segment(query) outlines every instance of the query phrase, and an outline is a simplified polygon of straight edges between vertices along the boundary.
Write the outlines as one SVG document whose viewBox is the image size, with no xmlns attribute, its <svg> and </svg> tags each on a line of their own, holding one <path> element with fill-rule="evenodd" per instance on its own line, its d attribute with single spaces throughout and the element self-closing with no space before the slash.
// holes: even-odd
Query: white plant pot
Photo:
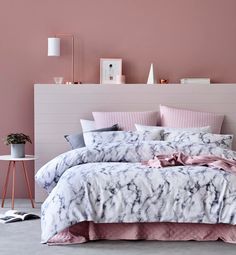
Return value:
<svg viewBox="0 0 236 255">
<path fill-rule="evenodd" d="M 25 156 L 25 144 L 11 144 L 11 157 L 16 158 L 24 158 Z"/>
</svg>

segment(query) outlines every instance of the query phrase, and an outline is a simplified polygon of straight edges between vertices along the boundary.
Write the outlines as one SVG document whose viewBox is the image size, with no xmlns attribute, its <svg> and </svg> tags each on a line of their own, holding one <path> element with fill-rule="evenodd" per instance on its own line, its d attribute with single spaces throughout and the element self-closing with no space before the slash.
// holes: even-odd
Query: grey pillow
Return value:
<svg viewBox="0 0 236 255">
<path fill-rule="evenodd" d="M 64 136 L 67 142 L 71 145 L 71 149 L 75 149 L 84 147 L 86 146 L 84 140 L 83 133 L 77 133 L 79 134 L 66 135 Z M 88 131 L 91 132 L 99 132 L 114 131 L 118 131 L 119 129 L 118 124 L 116 124 L 110 127 L 104 128 L 103 128 L 95 130 Z"/>
</svg>

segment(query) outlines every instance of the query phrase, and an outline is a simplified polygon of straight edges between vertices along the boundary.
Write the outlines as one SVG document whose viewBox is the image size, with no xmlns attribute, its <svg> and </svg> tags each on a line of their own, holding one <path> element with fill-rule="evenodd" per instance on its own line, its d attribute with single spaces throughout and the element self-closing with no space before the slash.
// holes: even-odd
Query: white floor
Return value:
<svg viewBox="0 0 236 255">
<path fill-rule="evenodd" d="M 236 255 L 236 245 L 220 242 L 168 242 L 146 241 L 100 241 L 70 246 L 60 246 L 48 247 L 50 246 L 40 244 L 40 220 L 39 220 L 8 224 L 0 224 L 0 255 L 10 255 L 14 254 L 19 255 L 32 255 L 59 255 L 63 254 L 70 255 L 137 255 L 212 255 Z M 28 200 L 16 200 L 16 209 L 18 209 L 30 212 L 40 213 L 40 205 L 37 205 L 37 209 L 32 209 Z M 7 201 L 5 209 L 0 208 L 0 214 L 10 209 L 10 201 Z"/>
</svg>

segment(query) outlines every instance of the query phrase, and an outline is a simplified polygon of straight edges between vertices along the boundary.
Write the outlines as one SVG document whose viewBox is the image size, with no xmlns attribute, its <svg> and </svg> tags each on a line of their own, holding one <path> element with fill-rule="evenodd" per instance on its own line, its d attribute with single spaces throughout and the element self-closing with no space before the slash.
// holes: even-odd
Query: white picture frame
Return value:
<svg viewBox="0 0 236 255">
<path fill-rule="evenodd" d="M 122 75 L 122 59 L 114 58 L 101 58 L 100 61 L 100 84 L 117 84 L 117 75 L 118 77 Z"/>
</svg>

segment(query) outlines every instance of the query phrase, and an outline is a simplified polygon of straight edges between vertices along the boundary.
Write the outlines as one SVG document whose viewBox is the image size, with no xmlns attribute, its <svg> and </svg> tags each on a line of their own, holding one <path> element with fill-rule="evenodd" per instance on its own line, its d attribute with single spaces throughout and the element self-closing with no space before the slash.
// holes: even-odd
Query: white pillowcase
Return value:
<svg viewBox="0 0 236 255">
<path fill-rule="evenodd" d="M 80 121 L 83 133 L 84 132 L 88 132 L 94 130 L 96 130 L 96 125 L 94 120 L 90 120 L 80 119 Z"/>
<path fill-rule="evenodd" d="M 189 144 L 202 144 L 219 146 L 225 149 L 232 149 L 233 135 L 225 135 L 217 134 L 193 132 L 171 132 L 167 137 L 166 135 L 165 141 L 170 142 L 176 142 L 188 145 Z"/>
<path fill-rule="evenodd" d="M 210 126 L 195 128 L 171 128 L 159 126 L 148 126 L 137 124 L 135 124 L 136 130 L 139 131 L 160 131 L 161 133 L 161 140 L 165 140 L 168 135 L 172 132 L 198 132 L 207 133 L 211 133 L 211 129 Z"/>
<path fill-rule="evenodd" d="M 119 131 L 99 132 L 92 132 L 84 133 L 84 138 L 85 144 L 86 146 L 90 146 L 102 144 L 117 143 L 131 143 L 136 142 L 147 141 L 160 140 L 160 132 L 159 130 L 157 131 Z"/>
</svg>

